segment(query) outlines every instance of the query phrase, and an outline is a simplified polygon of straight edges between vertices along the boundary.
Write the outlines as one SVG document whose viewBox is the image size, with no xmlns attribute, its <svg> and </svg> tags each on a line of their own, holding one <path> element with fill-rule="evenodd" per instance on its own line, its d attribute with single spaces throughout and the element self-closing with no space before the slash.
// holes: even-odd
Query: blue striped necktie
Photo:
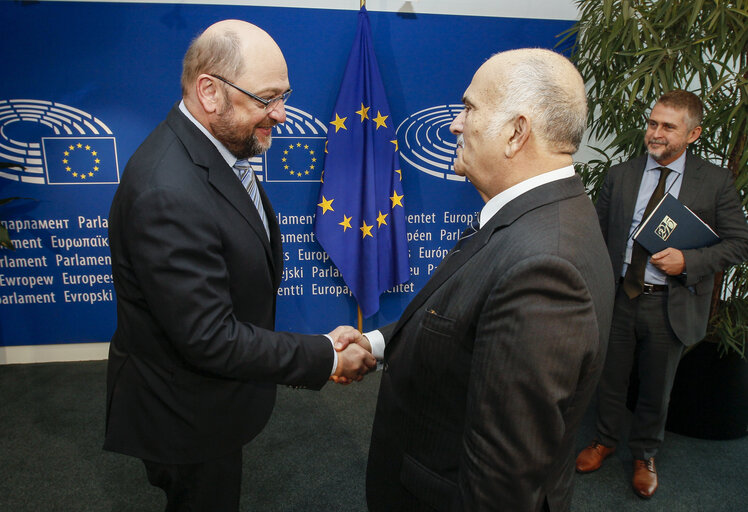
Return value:
<svg viewBox="0 0 748 512">
<path fill-rule="evenodd" d="M 259 214 L 265 228 L 268 239 L 270 238 L 269 227 L 266 214 L 262 202 L 258 186 L 256 177 L 248 160 L 239 160 L 234 164 L 234 168 L 239 172 L 239 176 L 243 185 L 247 191 Z"/>
</svg>

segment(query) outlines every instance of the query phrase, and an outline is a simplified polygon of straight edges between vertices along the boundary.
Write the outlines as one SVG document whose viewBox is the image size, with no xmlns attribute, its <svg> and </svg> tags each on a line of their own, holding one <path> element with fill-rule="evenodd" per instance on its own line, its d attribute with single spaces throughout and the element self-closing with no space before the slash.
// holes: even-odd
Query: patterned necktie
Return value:
<svg viewBox="0 0 748 512">
<path fill-rule="evenodd" d="M 256 208 L 263 223 L 268 239 L 270 238 L 268 221 L 262 202 L 255 174 L 254 173 L 248 160 L 239 160 L 234 164 L 234 168 L 239 171 L 239 175 L 243 186 L 244 186 Z"/>
<path fill-rule="evenodd" d="M 648 253 L 638 242 L 634 241 L 632 249 L 632 253 L 631 262 L 624 277 L 623 287 L 625 292 L 631 300 L 637 297 L 643 292 L 645 270 L 648 257 Z M 641 221 L 645 220 L 659 202 L 664 197 L 666 179 L 671 170 L 665 167 L 659 167 L 660 175 L 658 183 L 648 202 Z"/>
</svg>

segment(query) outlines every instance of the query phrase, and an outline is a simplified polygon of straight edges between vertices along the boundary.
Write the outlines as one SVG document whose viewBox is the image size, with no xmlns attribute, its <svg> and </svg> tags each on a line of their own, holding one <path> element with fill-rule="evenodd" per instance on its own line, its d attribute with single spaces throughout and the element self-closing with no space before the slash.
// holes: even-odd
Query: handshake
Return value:
<svg viewBox="0 0 748 512">
<path fill-rule="evenodd" d="M 333 340 L 335 349 L 338 353 L 338 361 L 336 371 L 329 379 L 336 383 L 345 384 L 362 380 L 364 375 L 376 367 L 377 361 L 371 353 L 371 346 L 367 338 L 355 328 L 350 326 L 339 326 L 327 335 Z"/>
</svg>

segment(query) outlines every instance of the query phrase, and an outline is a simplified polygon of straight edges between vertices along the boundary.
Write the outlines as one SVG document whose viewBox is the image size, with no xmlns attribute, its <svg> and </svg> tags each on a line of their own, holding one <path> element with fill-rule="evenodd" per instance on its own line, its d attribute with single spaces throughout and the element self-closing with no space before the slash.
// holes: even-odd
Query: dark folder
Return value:
<svg viewBox="0 0 748 512">
<path fill-rule="evenodd" d="M 720 238 L 712 229 L 687 207 L 670 194 L 666 194 L 663 198 L 635 232 L 634 239 L 648 251 L 653 254 L 670 247 L 682 250 L 692 249 L 710 246 L 718 242 Z"/>
</svg>

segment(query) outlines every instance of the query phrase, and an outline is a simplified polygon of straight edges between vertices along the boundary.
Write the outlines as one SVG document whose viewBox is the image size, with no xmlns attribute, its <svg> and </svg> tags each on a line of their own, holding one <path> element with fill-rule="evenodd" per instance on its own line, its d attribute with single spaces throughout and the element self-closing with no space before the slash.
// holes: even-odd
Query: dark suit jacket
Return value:
<svg viewBox="0 0 748 512">
<path fill-rule="evenodd" d="M 678 199 L 714 229 L 722 240 L 714 246 L 698 249 L 683 251 L 686 265 L 686 276 L 668 277 L 668 316 L 675 334 L 684 345 L 689 346 L 703 339 L 706 332 L 715 272 L 748 259 L 748 228 L 731 173 L 688 153 L 680 193 Z M 645 155 L 611 167 L 597 201 L 596 206 L 603 235 L 606 241 L 616 279 L 620 278 L 624 260 L 626 247 L 639 189 L 647 159 Z"/>
<path fill-rule="evenodd" d="M 458 251 L 448 255 L 396 324 L 382 329 L 386 339 L 385 361 L 372 436 L 367 477 L 367 499 L 371 511 L 421 510 L 424 504 L 436 510 L 496 510 L 517 512 L 541 510 L 546 501 L 551 511 L 569 510 L 574 469 L 574 436 L 597 383 L 603 365 L 611 320 L 614 284 L 610 266 L 593 207 L 577 176 L 535 188 L 507 204 Z"/>
<path fill-rule="evenodd" d="M 334 358 L 331 344 L 325 337 L 273 332 L 276 294 L 282 276 L 282 255 L 279 229 L 269 200 L 260 188 L 272 235 L 269 242 L 260 217 L 241 183 L 214 146 L 175 106 L 166 118 L 143 143 L 129 161 L 113 201 L 108 224 L 117 307 L 117 328 L 111 341 L 107 379 L 106 449 L 164 463 L 194 463 L 226 454 L 241 447 L 263 428 L 273 408 L 277 383 L 321 388 L 328 379 Z"/>
</svg>

